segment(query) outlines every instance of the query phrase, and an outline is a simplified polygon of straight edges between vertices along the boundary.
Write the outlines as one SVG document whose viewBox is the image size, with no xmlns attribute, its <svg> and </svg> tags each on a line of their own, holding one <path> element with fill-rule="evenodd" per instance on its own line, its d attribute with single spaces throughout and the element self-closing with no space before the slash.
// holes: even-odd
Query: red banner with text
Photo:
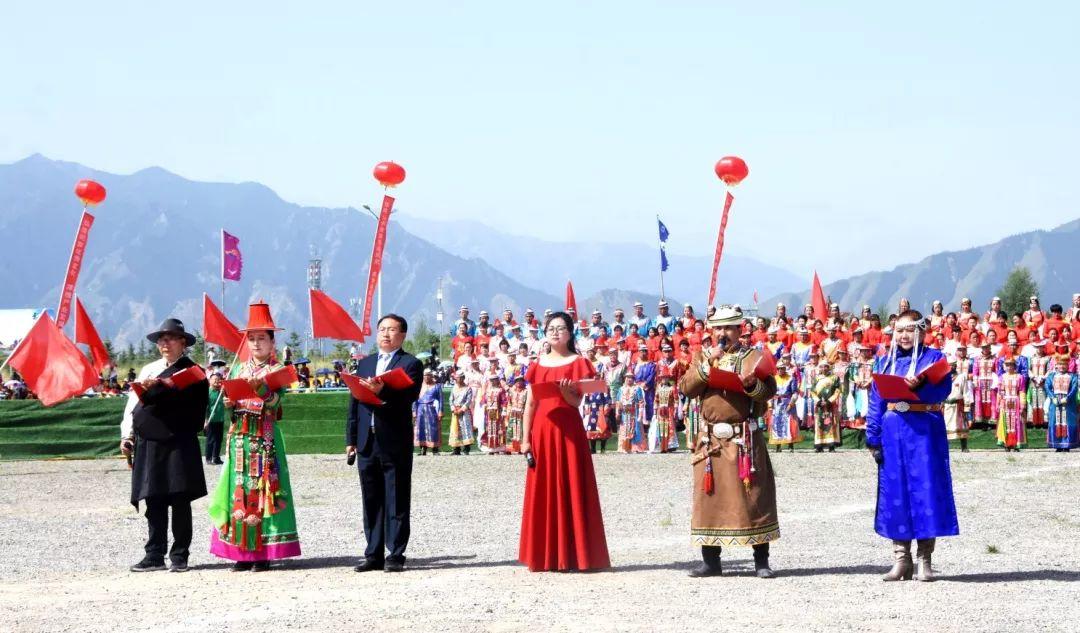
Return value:
<svg viewBox="0 0 1080 633">
<path fill-rule="evenodd" d="M 89 233 L 95 217 L 84 210 L 78 229 L 68 265 L 60 301 L 57 312 L 56 324 L 58 328 L 63 328 L 70 316 L 71 303 L 80 271 L 86 248 Z"/>
<path fill-rule="evenodd" d="M 712 269 L 710 287 L 707 304 L 712 305 L 716 294 L 716 281 L 718 268 L 723 250 L 726 227 L 728 221 L 729 213 L 733 200 L 733 196 L 727 191 L 724 205 Z"/>
<path fill-rule="evenodd" d="M 381 271 L 383 253 L 385 245 L 388 224 L 394 201 L 393 197 L 385 194 L 379 217 L 369 269 L 369 276 L 364 303 L 363 320 L 363 334 L 368 337 L 372 333 L 370 320 L 372 311 L 372 302 Z"/>
</svg>

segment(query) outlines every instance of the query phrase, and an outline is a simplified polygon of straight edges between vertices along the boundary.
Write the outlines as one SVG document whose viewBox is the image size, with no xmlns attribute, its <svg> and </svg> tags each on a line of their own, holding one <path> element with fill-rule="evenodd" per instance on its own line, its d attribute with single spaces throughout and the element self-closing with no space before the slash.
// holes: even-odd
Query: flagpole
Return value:
<svg viewBox="0 0 1080 633">
<path fill-rule="evenodd" d="M 659 232 L 658 234 L 658 244 L 661 256 L 660 277 L 660 296 L 661 300 L 666 300 L 664 286 L 664 272 L 663 261 L 664 255 L 663 242 L 659 238 Z M 656 218 L 659 226 L 661 221 L 657 213 Z"/>
<path fill-rule="evenodd" d="M 225 233 L 222 227 L 221 232 L 221 310 L 224 315 L 226 313 L 225 296 L 226 289 L 225 278 Z M 219 350 L 223 355 L 226 350 L 223 345 L 219 345 Z"/>
<path fill-rule="evenodd" d="M 246 334 L 241 342 L 241 346 L 237 350 L 229 370 L 228 375 L 231 375 L 235 368 L 239 360 L 239 354 L 246 342 Z M 224 392 L 224 388 L 220 389 L 216 400 L 210 411 L 207 415 L 207 419 L 212 416 L 221 400 Z"/>
</svg>

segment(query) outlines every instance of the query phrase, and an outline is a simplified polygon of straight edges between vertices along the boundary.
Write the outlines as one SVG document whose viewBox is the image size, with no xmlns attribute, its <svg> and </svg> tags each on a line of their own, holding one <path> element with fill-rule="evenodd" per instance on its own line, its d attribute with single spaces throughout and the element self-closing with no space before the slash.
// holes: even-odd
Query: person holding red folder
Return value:
<svg viewBox="0 0 1080 633">
<path fill-rule="evenodd" d="M 171 318 L 165 320 L 157 330 L 146 336 L 157 348 L 162 358 L 143 367 L 133 385 L 121 424 L 121 451 L 128 457 L 132 470 L 130 502 L 137 507 L 140 501 L 144 502 L 149 534 L 143 559 L 130 568 L 133 572 L 164 571 L 170 512 L 173 544 L 168 553 L 172 572 L 186 572 L 193 529 L 191 502 L 207 494 L 198 435 L 202 427 L 208 400 L 208 382 L 198 367 L 186 354 L 186 349 L 195 343 L 195 336 L 185 331 L 182 321 Z"/>
<path fill-rule="evenodd" d="M 276 327 L 268 305 L 261 301 L 250 305 L 247 325 L 243 330 L 250 359 L 234 367 L 230 379 L 223 382 L 226 419 L 230 422 L 225 445 L 225 458 L 217 488 L 212 493 L 208 509 L 213 525 L 210 550 L 215 556 L 234 561 L 232 571 L 268 571 L 272 561 L 299 556 L 301 551 L 285 446 L 279 423 L 283 416 L 281 402 L 286 385 L 296 380 L 295 370 L 279 363 L 275 350 L 275 333 L 282 330 Z"/>
<path fill-rule="evenodd" d="M 921 581 L 934 581 L 931 560 L 937 538 L 959 534 L 950 467 L 943 403 L 950 393 L 953 380 L 946 361 L 943 352 L 922 346 L 927 324 L 920 311 L 908 310 L 899 315 L 893 331 L 893 344 L 889 354 L 876 361 L 867 414 L 866 444 L 878 465 L 878 492 L 874 531 L 893 542 L 894 566 L 882 579 L 886 581 L 909 580 L 915 575 Z M 917 571 L 911 557 L 911 540 L 917 540 Z"/>
<path fill-rule="evenodd" d="M 411 479 L 413 463 L 413 442 L 412 409 L 422 390 L 423 366 L 419 360 L 402 349 L 408 330 L 407 320 L 395 314 L 387 314 L 378 319 L 376 336 L 378 352 L 360 360 L 356 369 L 361 385 L 377 397 L 377 401 L 350 400 L 346 429 L 346 454 L 351 457 L 355 455 L 362 492 L 364 534 L 367 542 L 363 560 L 353 569 L 357 572 L 383 570 L 387 572 L 404 572 L 406 560 L 405 553 L 410 534 Z"/>
<path fill-rule="evenodd" d="M 552 350 L 529 365 L 525 378 L 530 385 L 557 383 L 558 393 L 550 397 L 540 397 L 531 386 L 525 404 L 523 453 L 533 458 L 527 470 L 520 536 L 518 560 L 532 571 L 563 571 L 604 569 L 610 566 L 602 513 L 590 449 L 579 410 L 583 395 L 577 381 L 595 377 L 595 367 L 576 352 L 573 337 L 574 322 L 566 312 L 555 312 L 545 319 L 544 332 Z"/>
</svg>

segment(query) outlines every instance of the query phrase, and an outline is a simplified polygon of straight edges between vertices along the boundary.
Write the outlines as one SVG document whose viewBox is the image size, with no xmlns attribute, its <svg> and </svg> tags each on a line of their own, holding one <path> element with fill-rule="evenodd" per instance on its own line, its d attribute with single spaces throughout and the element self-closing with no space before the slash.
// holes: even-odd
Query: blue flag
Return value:
<svg viewBox="0 0 1080 633">
<path fill-rule="evenodd" d="M 657 217 L 658 221 L 659 237 L 660 242 L 666 242 L 670 234 L 667 228 L 661 220 Z"/>
<path fill-rule="evenodd" d="M 662 246 L 660 250 L 661 260 L 661 272 L 667 271 L 669 267 L 669 263 L 666 255 L 666 251 Z"/>
</svg>

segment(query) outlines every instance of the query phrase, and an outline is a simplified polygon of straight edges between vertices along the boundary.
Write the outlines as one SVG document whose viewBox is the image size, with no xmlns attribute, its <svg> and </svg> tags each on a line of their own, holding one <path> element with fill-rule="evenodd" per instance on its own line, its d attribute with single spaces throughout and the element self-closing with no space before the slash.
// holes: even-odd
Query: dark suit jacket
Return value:
<svg viewBox="0 0 1080 633">
<path fill-rule="evenodd" d="M 392 454 L 412 453 L 413 448 L 412 405 L 419 398 L 423 377 L 423 367 L 420 361 L 401 349 L 391 360 L 386 371 L 401 367 L 415 383 L 404 390 L 395 390 L 385 385 L 378 397 L 384 401 L 384 405 L 367 405 L 351 397 L 346 428 L 346 445 L 355 445 L 360 451 L 367 443 L 373 417 L 380 450 Z M 359 377 L 369 378 L 375 376 L 378 353 L 370 355 L 359 361 L 356 373 Z"/>
</svg>

